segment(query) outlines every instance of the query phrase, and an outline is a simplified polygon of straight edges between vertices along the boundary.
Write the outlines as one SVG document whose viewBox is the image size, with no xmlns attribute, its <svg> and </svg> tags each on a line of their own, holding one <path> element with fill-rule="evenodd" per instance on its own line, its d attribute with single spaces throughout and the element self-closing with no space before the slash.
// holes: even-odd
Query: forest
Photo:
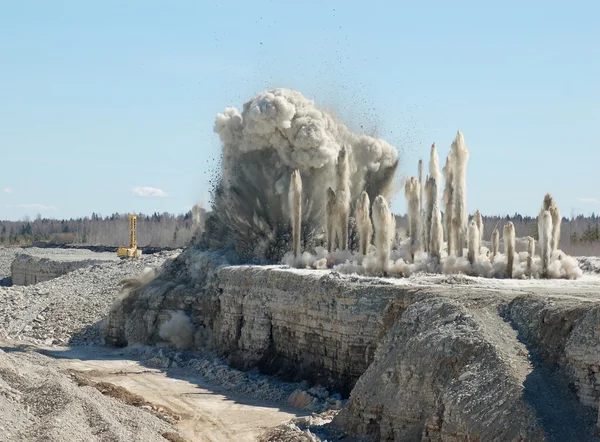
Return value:
<svg viewBox="0 0 600 442">
<path fill-rule="evenodd" d="M 19 221 L 0 221 L 0 244 L 7 245 L 30 245 L 36 242 L 45 242 L 57 245 L 73 244 L 90 245 L 121 246 L 129 245 L 129 223 L 128 214 L 115 213 L 109 216 L 92 213 L 91 216 L 65 220 L 37 217 L 31 220 L 26 217 Z M 201 215 L 195 217 L 192 211 L 178 215 L 166 213 L 142 214 L 137 214 L 137 240 L 139 246 L 168 247 L 178 248 L 187 245 L 196 231 L 203 228 L 203 220 L 206 212 L 202 209 Z"/>
</svg>

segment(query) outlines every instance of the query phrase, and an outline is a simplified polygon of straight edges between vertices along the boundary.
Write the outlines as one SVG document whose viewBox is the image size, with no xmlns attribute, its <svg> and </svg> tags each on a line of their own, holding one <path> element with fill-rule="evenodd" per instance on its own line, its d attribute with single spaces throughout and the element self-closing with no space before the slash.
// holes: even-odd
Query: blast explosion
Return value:
<svg viewBox="0 0 600 442">
<path fill-rule="evenodd" d="M 442 179 L 436 145 L 431 146 L 428 178 L 424 181 L 424 163 L 419 160 L 418 177 L 410 177 L 405 184 L 405 194 L 408 204 L 409 238 L 400 238 L 388 201 L 393 191 L 394 176 L 398 166 L 398 152 L 384 140 L 352 133 L 343 125 L 297 92 L 286 89 L 273 89 L 260 94 L 244 104 L 242 113 L 230 107 L 216 117 L 215 129 L 223 143 L 221 178 L 213 191 L 213 210 L 208 219 L 199 246 L 206 249 L 233 248 L 241 262 L 261 263 L 282 261 L 298 267 L 319 269 L 330 268 L 341 272 L 371 275 L 408 276 L 420 272 L 462 273 L 477 276 L 501 278 L 577 278 L 582 274 L 575 260 L 559 250 L 561 215 L 552 197 L 546 194 L 538 220 L 541 257 L 535 256 L 535 239 L 527 238 L 527 252 L 516 253 L 516 227 L 509 221 L 504 227 L 504 254 L 499 251 L 500 233 L 496 227 L 491 234 L 491 252 L 483 245 L 484 233 L 483 217 L 477 209 L 469 223 L 466 175 L 469 153 L 462 133 L 458 132 L 451 146 L 443 171 L 445 185 L 442 198 L 445 211 L 443 217 L 439 205 L 439 191 Z"/>
<path fill-rule="evenodd" d="M 301 244 L 301 225 L 302 203 L 302 182 L 299 171 L 295 170 L 292 174 L 290 183 L 289 194 L 289 206 L 291 210 L 292 235 L 293 249 L 293 253 L 295 258 L 299 257 Z"/>
<path fill-rule="evenodd" d="M 373 234 L 373 227 L 370 216 L 370 201 L 367 192 L 363 191 L 356 205 L 356 220 L 359 237 L 359 244 L 360 254 L 364 256 L 368 254 Z"/>
<path fill-rule="evenodd" d="M 383 140 L 353 133 L 330 114 L 317 108 L 314 103 L 298 92 L 287 89 L 273 89 L 261 93 L 245 103 L 241 112 L 234 108 L 227 108 L 216 117 L 214 131 L 220 136 L 223 147 L 220 178 L 212 192 L 212 212 L 207 222 L 201 246 L 212 249 L 233 247 L 243 262 L 278 262 L 289 249 L 291 228 L 287 214 L 290 210 L 286 191 L 293 170 L 298 170 L 302 178 L 304 196 L 309 196 L 302 208 L 302 236 L 305 249 L 312 249 L 324 241 L 323 224 L 327 196 L 325 190 L 330 187 L 338 192 L 349 190 L 347 201 L 355 201 L 364 189 L 373 201 L 378 194 L 389 198 L 398 161 L 398 151 Z M 344 145 L 347 151 L 349 189 L 339 189 L 336 170 L 339 154 Z"/>
</svg>

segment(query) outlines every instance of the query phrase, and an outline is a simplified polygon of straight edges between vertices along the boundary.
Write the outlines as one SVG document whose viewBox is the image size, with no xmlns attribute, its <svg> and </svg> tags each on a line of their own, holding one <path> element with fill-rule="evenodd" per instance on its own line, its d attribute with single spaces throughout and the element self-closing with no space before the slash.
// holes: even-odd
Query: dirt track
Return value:
<svg viewBox="0 0 600 442">
<path fill-rule="evenodd" d="M 145 400 L 159 406 L 167 407 L 182 417 L 177 424 L 182 436 L 191 441 L 209 441 L 213 442 L 232 441 L 255 441 L 257 437 L 265 428 L 274 427 L 295 417 L 303 415 L 291 410 L 286 410 L 241 396 L 232 396 L 230 392 L 225 393 L 217 387 L 208 385 L 200 379 L 187 376 L 182 370 L 175 369 L 161 370 L 145 367 L 135 360 L 124 358 L 123 352 L 95 347 L 64 350 L 42 349 L 43 354 L 51 357 L 60 369 L 83 372 L 90 380 L 108 382 L 125 388 L 132 393 L 142 396 Z"/>
</svg>

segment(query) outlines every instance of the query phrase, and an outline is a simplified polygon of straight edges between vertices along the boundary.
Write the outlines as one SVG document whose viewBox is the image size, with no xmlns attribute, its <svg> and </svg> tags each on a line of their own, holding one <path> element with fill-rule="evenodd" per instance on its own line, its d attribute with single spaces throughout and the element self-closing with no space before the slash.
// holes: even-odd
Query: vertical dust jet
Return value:
<svg viewBox="0 0 600 442">
<path fill-rule="evenodd" d="M 375 244 L 377 248 L 377 258 L 381 269 L 384 275 L 386 275 L 388 269 L 391 244 L 395 234 L 395 221 L 389 207 L 388 203 L 382 195 L 378 195 L 374 200 L 372 212 L 375 235 Z"/>
<path fill-rule="evenodd" d="M 529 236 L 527 238 L 528 249 L 527 264 L 527 274 L 529 278 L 533 278 L 533 261 L 535 254 L 535 240 L 533 237 Z"/>
<path fill-rule="evenodd" d="M 469 224 L 468 233 L 468 259 L 469 263 L 473 266 L 475 264 L 477 256 L 479 255 L 480 245 L 480 236 L 478 226 L 476 220 L 471 220 Z"/>
<path fill-rule="evenodd" d="M 431 179 L 431 194 L 433 203 L 431 224 L 430 245 L 429 251 L 431 256 L 438 259 L 438 263 L 441 258 L 441 254 L 443 239 L 443 229 L 440 209 L 438 199 L 438 185 L 436 180 L 432 177 Z"/>
<path fill-rule="evenodd" d="M 424 207 L 425 202 L 424 197 L 425 186 L 424 169 L 423 161 L 421 158 L 418 163 L 418 179 L 420 188 L 419 195 L 419 206 L 418 210 L 419 216 L 419 232 L 421 239 L 421 241 L 423 244 L 425 235 L 424 222 L 425 215 L 424 211 Z"/>
<path fill-rule="evenodd" d="M 439 198 L 438 191 L 441 181 L 441 176 L 439 166 L 439 157 L 437 152 L 435 143 L 433 143 L 431 147 L 430 154 L 429 169 L 431 182 L 429 192 L 431 196 L 431 203 L 427 200 L 430 205 L 428 210 L 429 218 L 426 229 L 427 234 L 426 251 L 431 253 L 431 243 L 433 242 L 432 231 L 434 214 L 433 213 L 435 206 L 439 211 Z M 443 231 L 442 233 L 442 242 L 443 240 Z M 426 187 L 426 194 L 428 191 Z M 426 218 L 427 220 L 427 213 Z"/>
<path fill-rule="evenodd" d="M 480 248 L 483 241 L 484 231 L 483 220 L 481 214 L 479 210 L 476 210 L 473 218 L 477 225 L 479 232 L 479 240 Z M 479 252 L 481 250 L 478 250 L 478 254 Z"/>
<path fill-rule="evenodd" d="M 428 177 L 425 184 L 425 199 L 426 197 L 425 210 L 424 225 L 423 229 L 422 242 L 424 251 L 428 253 L 430 252 L 431 234 L 432 222 L 434 205 L 433 186 L 435 181 L 433 177 Z"/>
<path fill-rule="evenodd" d="M 552 251 L 551 246 L 553 226 L 551 214 L 549 210 L 544 209 L 545 204 L 538 217 L 538 234 L 540 247 L 542 268 L 541 275 L 544 279 L 548 277 L 548 267 Z"/>
<path fill-rule="evenodd" d="M 336 229 L 337 215 L 337 208 L 336 193 L 329 187 L 326 192 L 326 235 L 328 252 L 331 253 L 335 250 L 335 242 L 337 227 Z"/>
<path fill-rule="evenodd" d="M 370 216 L 370 200 L 366 191 L 363 191 L 356 204 L 356 220 L 359 237 L 359 245 L 360 253 L 366 256 L 368 253 L 372 238 L 373 232 L 373 227 Z"/>
<path fill-rule="evenodd" d="M 499 231 L 496 227 L 492 233 L 491 243 L 492 241 L 492 252 L 491 257 L 492 263 L 495 259 L 495 258 L 499 252 Z"/>
<path fill-rule="evenodd" d="M 559 249 L 561 230 L 561 226 L 562 220 L 559 209 L 556 205 L 555 205 L 550 208 L 550 212 L 552 220 L 552 231 L 551 248 L 552 252 Z"/>
<path fill-rule="evenodd" d="M 293 253 L 295 258 L 300 257 L 301 231 L 302 207 L 302 183 L 300 171 L 296 169 L 293 173 L 292 171 L 288 196 L 291 216 L 293 245 Z"/>
<path fill-rule="evenodd" d="M 336 208 L 338 216 L 338 236 L 339 248 L 342 250 L 346 250 L 348 245 L 348 222 L 350 207 L 350 181 L 349 160 L 346 146 L 342 146 L 339 152 L 336 172 L 337 184 L 336 196 L 337 198 Z"/>
<path fill-rule="evenodd" d="M 410 247 L 411 261 L 414 261 L 414 255 L 418 249 L 419 241 L 419 225 L 420 215 L 419 211 L 420 187 L 418 179 L 416 177 L 412 177 L 406 181 L 405 188 L 405 195 L 407 200 L 408 206 L 409 229 L 410 239 Z"/>
<path fill-rule="evenodd" d="M 443 194 L 444 206 L 444 221 L 446 232 L 447 247 L 448 255 L 452 254 L 456 254 L 454 241 L 454 236 L 452 220 L 454 210 L 453 207 L 454 191 L 453 186 L 454 176 L 452 168 L 452 152 L 450 152 L 447 157 L 443 172 L 445 180 L 445 186 Z"/>
<path fill-rule="evenodd" d="M 439 188 L 441 181 L 441 177 L 439 167 L 439 158 L 436 147 L 434 142 L 431 147 L 430 156 L 429 169 L 430 175 L 435 181 Z"/>
<path fill-rule="evenodd" d="M 467 226 L 468 220 L 466 190 L 466 172 L 469 152 L 465 144 L 463 135 L 459 130 L 457 135 L 451 146 L 452 157 L 453 163 L 452 168 L 454 181 L 453 184 L 453 218 L 454 240 L 456 243 L 457 256 L 462 257 L 467 237 Z"/>
<path fill-rule="evenodd" d="M 549 253 L 552 257 L 552 253 L 559 248 L 561 229 L 561 225 L 562 221 L 559 210 L 554 199 L 550 194 L 546 194 L 544 198 L 543 205 L 543 210 L 548 210 L 550 213 L 552 221 L 552 228 L 550 244 L 550 251 Z"/>
<path fill-rule="evenodd" d="M 516 241 L 514 224 L 510 221 L 504 225 L 504 232 L 503 236 L 505 251 L 507 259 L 506 272 L 506 277 L 511 279 L 513 275 L 514 258 L 515 250 L 515 243 Z"/>
</svg>

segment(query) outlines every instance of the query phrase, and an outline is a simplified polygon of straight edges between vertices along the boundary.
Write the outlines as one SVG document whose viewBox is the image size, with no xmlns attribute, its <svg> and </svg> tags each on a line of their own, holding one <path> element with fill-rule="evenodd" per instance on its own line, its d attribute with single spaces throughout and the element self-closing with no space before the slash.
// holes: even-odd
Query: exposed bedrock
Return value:
<svg viewBox="0 0 600 442">
<path fill-rule="evenodd" d="M 406 306 L 423 296 L 417 287 L 406 287 L 401 290 L 390 282 L 343 277 L 330 272 L 294 272 L 276 267 L 234 266 L 208 270 L 212 275 L 202 281 L 188 278 L 186 284 L 167 280 L 169 274 L 177 271 L 173 265 L 154 280 L 134 292 L 112 311 L 108 321 L 106 342 L 115 346 L 137 343 L 156 344 L 162 341 L 158 330 L 174 311 L 185 311 L 195 326 L 194 347 L 212 350 L 225 357 L 235 366 L 245 368 L 258 367 L 265 373 L 277 373 L 285 378 L 296 380 L 308 379 L 347 394 L 372 361 L 377 343 L 401 314 Z"/>
<path fill-rule="evenodd" d="M 275 266 L 227 266 L 227 253 L 204 253 L 188 248 L 177 259 L 167 262 L 158 276 L 147 283 L 130 283 L 131 291 L 111 310 L 105 329 L 106 343 L 113 345 L 170 343 L 181 348 L 211 350 L 239 368 L 255 368 L 293 380 L 305 379 L 347 395 L 351 392 L 349 402 L 334 421 L 334 425 L 355 436 L 400 441 L 423 440 L 436 441 L 597 440 L 594 434 L 600 397 L 596 378 L 600 361 L 600 293 L 596 282 L 553 281 L 541 286 L 539 281 L 505 282 L 458 276 L 432 276 L 395 280 L 355 277 L 327 271 L 292 270 Z M 191 336 L 174 336 L 174 324 L 181 324 L 182 333 Z M 168 322 L 169 333 L 162 327 Z"/>
<path fill-rule="evenodd" d="M 31 249 L 26 253 L 21 253 L 16 256 L 11 266 L 11 271 L 12 283 L 15 285 L 30 285 L 50 280 L 80 268 L 89 266 L 118 260 L 116 255 L 105 253 L 97 253 L 80 250 L 72 250 L 68 251 L 58 250 L 54 252 L 47 249 Z"/>
<path fill-rule="evenodd" d="M 517 297 L 504 308 L 502 314 L 519 331 L 520 339 L 527 344 L 534 363 L 547 369 L 560 374 L 568 384 L 568 388 L 576 393 L 580 403 L 598 412 L 600 407 L 600 307 L 598 303 L 576 297 L 569 296 L 559 302 L 553 299 L 541 299 L 531 295 Z M 600 418 L 597 423 L 600 427 Z"/>
<path fill-rule="evenodd" d="M 474 314 L 453 300 L 436 298 L 412 304 L 380 343 L 373 363 L 357 383 L 348 404 L 334 420 L 334 425 L 340 426 L 350 433 L 371 436 L 376 440 L 393 441 L 410 441 L 483 440 L 510 441 L 517 440 L 544 441 L 543 429 L 536 422 L 534 409 L 523 400 L 522 385 L 530 369 L 522 348 L 514 342 L 512 329 L 500 320 L 491 320 L 494 315 L 481 312 Z"/>
</svg>

